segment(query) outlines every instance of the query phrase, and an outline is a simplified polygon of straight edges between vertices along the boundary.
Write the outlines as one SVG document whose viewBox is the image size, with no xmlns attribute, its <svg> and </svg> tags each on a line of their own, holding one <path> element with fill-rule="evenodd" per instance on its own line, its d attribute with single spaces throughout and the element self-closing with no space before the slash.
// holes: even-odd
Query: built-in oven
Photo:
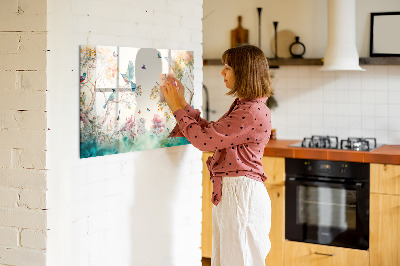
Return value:
<svg viewBox="0 0 400 266">
<path fill-rule="evenodd" d="M 364 163 L 299 159 L 293 159 L 287 158 L 285 162 L 286 176 L 285 215 L 285 236 L 288 240 L 312 243 L 367 250 L 369 245 L 369 164 Z"/>
</svg>

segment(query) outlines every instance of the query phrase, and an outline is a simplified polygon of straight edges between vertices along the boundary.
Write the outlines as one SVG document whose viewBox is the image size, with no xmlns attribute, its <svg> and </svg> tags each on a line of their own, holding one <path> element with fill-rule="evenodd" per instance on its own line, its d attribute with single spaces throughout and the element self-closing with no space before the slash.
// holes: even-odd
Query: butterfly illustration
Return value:
<svg viewBox="0 0 400 266">
<path fill-rule="evenodd" d="M 158 58 L 162 58 L 159 52 L 158 54 Z"/>
<path fill-rule="evenodd" d="M 113 56 L 116 57 L 118 56 L 118 53 L 115 51 L 113 51 Z"/>
<path fill-rule="evenodd" d="M 82 77 L 81 75 L 80 78 L 80 82 L 83 83 L 85 81 L 86 77 L 86 73 L 83 73 Z"/>
<path fill-rule="evenodd" d="M 139 114 L 142 112 L 139 110 L 138 113 Z"/>
<path fill-rule="evenodd" d="M 129 61 L 127 70 L 126 74 L 122 74 L 121 72 L 121 75 L 126 83 L 130 85 L 132 91 L 135 91 L 136 89 L 136 83 L 133 82 L 134 78 L 134 66 L 132 61 Z"/>
<path fill-rule="evenodd" d="M 146 70 L 146 67 L 143 63 L 142 69 Z"/>
<path fill-rule="evenodd" d="M 148 109 L 147 107 L 147 111 L 150 111 L 149 107 Z"/>
</svg>

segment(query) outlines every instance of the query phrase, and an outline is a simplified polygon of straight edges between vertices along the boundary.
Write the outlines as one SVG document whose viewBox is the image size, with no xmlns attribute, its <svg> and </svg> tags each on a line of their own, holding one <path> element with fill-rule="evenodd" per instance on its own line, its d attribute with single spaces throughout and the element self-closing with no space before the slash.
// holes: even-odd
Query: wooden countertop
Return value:
<svg viewBox="0 0 400 266">
<path fill-rule="evenodd" d="M 395 164 L 400 164 L 400 145 L 384 145 L 378 148 L 368 152 L 362 151 L 340 150 L 310 148 L 290 147 L 289 145 L 302 141 L 300 140 L 270 140 L 264 151 L 264 156 L 271 156 L 291 158 L 311 159 L 322 160 L 347 161 L 356 162 L 374 163 Z"/>
</svg>

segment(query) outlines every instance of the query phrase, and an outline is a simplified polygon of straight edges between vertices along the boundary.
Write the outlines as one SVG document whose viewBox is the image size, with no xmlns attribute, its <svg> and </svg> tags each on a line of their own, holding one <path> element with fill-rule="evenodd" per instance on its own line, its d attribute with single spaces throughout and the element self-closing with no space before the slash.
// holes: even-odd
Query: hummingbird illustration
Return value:
<svg viewBox="0 0 400 266">
<path fill-rule="evenodd" d="M 134 78 L 134 66 L 132 61 L 129 61 L 127 70 L 126 74 L 122 74 L 121 72 L 121 75 L 126 83 L 130 85 L 132 91 L 135 91 L 136 89 L 136 83 L 133 82 Z"/>
<path fill-rule="evenodd" d="M 115 89 L 112 89 L 113 92 L 112 93 L 109 97 L 108 99 L 103 107 L 105 109 L 106 109 L 108 102 L 113 101 L 115 99 L 116 93 Z"/>
<path fill-rule="evenodd" d="M 85 81 L 86 77 L 86 73 L 83 73 L 82 77 L 81 75 L 80 78 L 80 82 L 83 83 Z"/>
</svg>

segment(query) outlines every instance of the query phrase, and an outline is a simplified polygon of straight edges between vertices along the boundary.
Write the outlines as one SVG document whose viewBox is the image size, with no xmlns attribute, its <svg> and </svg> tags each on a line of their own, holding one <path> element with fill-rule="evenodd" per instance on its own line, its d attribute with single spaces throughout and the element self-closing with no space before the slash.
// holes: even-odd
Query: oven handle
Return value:
<svg viewBox="0 0 400 266">
<path fill-rule="evenodd" d="M 312 253 L 318 255 L 331 256 L 333 256 L 331 257 L 335 256 L 335 254 L 331 254 L 316 252 Z"/>
<path fill-rule="evenodd" d="M 301 178 L 292 177 L 288 177 L 287 180 L 288 181 L 292 181 L 306 185 L 314 185 L 323 184 L 327 185 L 331 184 L 335 185 L 339 185 L 347 187 L 356 189 L 360 189 L 363 187 L 363 183 L 361 182 L 351 183 L 341 182 L 323 181 L 319 180 L 313 181 L 305 180 Z"/>
</svg>

